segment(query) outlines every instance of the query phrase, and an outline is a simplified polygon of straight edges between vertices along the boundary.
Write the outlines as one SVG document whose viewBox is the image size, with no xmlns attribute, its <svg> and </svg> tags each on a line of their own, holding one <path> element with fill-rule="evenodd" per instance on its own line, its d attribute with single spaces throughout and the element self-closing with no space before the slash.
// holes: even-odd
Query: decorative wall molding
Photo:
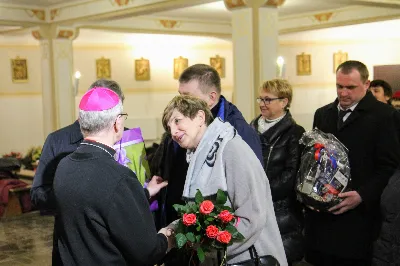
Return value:
<svg viewBox="0 0 400 266">
<path fill-rule="evenodd" d="M 41 34 L 39 30 L 36 30 L 32 31 L 32 36 L 37 40 L 41 40 L 42 38 Z"/>
<path fill-rule="evenodd" d="M 30 17 L 35 17 L 40 20 L 43 21 L 47 20 L 46 19 L 46 14 L 45 10 L 33 9 L 29 10 L 26 10 L 26 11 Z"/>
<path fill-rule="evenodd" d="M 51 9 L 50 12 L 50 20 L 53 21 L 56 17 L 60 15 L 60 8 L 56 8 L 58 9 Z"/>
<path fill-rule="evenodd" d="M 57 38 L 64 39 L 71 39 L 73 37 L 74 33 L 74 31 L 72 30 L 59 30 L 57 36 Z"/>
<path fill-rule="evenodd" d="M 115 4 L 119 6 L 125 6 L 129 4 L 130 0 L 110 0 L 113 6 Z"/>
<path fill-rule="evenodd" d="M 285 0 L 268 0 L 266 4 L 265 2 L 265 6 L 273 6 L 278 7 L 284 4 Z"/>
<path fill-rule="evenodd" d="M 159 20 L 159 23 L 165 28 L 169 29 L 173 29 L 175 27 L 179 27 L 180 23 L 179 21 L 175 20 Z"/>
<path fill-rule="evenodd" d="M 225 7 L 229 10 L 234 10 L 234 9 L 246 7 L 246 3 L 242 0 L 224 0 Z"/>
<path fill-rule="evenodd" d="M 325 13 L 315 14 L 314 17 L 317 21 L 321 22 L 325 22 L 329 21 L 334 13 L 332 12 L 327 12 L 329 13 Z"/>
</svg>

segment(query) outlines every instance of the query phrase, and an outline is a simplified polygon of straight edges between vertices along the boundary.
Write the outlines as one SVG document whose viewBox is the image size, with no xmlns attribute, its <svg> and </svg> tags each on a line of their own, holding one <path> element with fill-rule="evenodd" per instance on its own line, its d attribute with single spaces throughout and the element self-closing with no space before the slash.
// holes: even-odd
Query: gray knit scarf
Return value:
<svg viewBox="0 0 400 266">
<path fill-rule="evenodd" d="M 189 165 L 182 197 L 185 200 L 194 200 L 198 188 L 205 198 L 215 195 L 219 189 L 220 189 L 227 193 L 227 183 L 222 160 L 222 154 L 227 142 L 237 136 L 236 130 L 227 122 L 223 122 L 220 118 L 216 118 L 208 127 L 196 150 L 187 150 L 187 158 Z"/>
</svg>

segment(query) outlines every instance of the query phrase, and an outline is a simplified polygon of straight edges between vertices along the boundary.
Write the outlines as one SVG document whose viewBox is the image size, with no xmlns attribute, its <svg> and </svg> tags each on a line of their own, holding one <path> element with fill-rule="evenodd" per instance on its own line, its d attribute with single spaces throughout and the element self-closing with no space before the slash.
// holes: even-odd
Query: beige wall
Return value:
<svg viewBox="0 0 400 266">
<path fill-rule="evenodd" d="M 0 142 L 0 156 L 6 153 L 13 151 L 26 152 L 31 146 L 40 145 L 43 141 L 42 101 L 41 96 L 40 59 L 40 51 L 38 46 L 24 46 L 6 45 L 0 47 L 0 123 L 1 127 Z M 27 59 L 28 75 L 28 82 L 24 83 L 13 83 L 11 71 L 11 59 L 15 59 L 18 55 L 21 58 Z"/>
<path fill-rule="evenodd" d="M 175 49 L 164 49 L 156 51 L 118 46 L 99 47 L 79 45 L 74 46 L 74 69 L 79 70 L 82 74 L 79 87 L 80 91 L 76 99 L 76 104 L 84 92 L 95 79 L 95 60 L 103 56 L 111 59 L 112 79 L 118 80 L 126 95 L 125 110 L 130 114 L 126 125 L 130 127 L 140 126 L 143 131 L 145 138 L 151 141 L 158 138 L 163 132 L 160 121 L 161 114 L 168 101 L 177 93 L 177 81 L 172 78 L 173 58 L 181 55 L 189 59 L 189 64 L 200 63 L 209 63 L 209 58 L 218 54 L 226 59 L 226 78 L 222 79 L 223 87 L 223 92 L 229 100 L 232 99 L 233 77 L 232 60 L 232 45 L 199 45 L 183 49 L 179 47 Z M 373 65 L 400 64 L 400 40 L 360 41 L 344 41 L 346 40 L 302 42 L 286 39 L 281 41 L 279 52 L 285 59 L 286 65 L 286 76 L 294 87 L 294 96 L 291 111 L 296 121 L 307 129 L 311 129 L 314 111 L 318 108 L 334 100 L 336 96 L 335 85 L 335 76 L 333 72 L 333 53 L 341 50 L 349 53 L 349 58 L 365 62 L 373 75 Z M 40 51 L 38 46 L 0 45 L 0 65 L 2 70 L 0 74 L 0 124 L 2 128 L 0 142 L 0 154 L 16 151 L 25 152 L 30 146 L 42 144 L 45 138 L 43 134 L 42 108 L 40 72 Z M 28 83 L 14 84 L 11 80 L 10 59 L 18 56 L 28 59 L 29 77 Z M 151 74 L 151 81 L 135 81 L 134 76 L 134 59 L 143 57 L 150 60 Z M 311 54 L 312 58 L 312 74 L 308 76 L 296 76 L 296 55 L 303 52 Z M 303 40 L 308 32 L 303 32 Z"/>
<path fill-rule="evenodd" d="M 79 84 L 79 93 L 76 99 L 76 107 L 82 95 L 96 78 L 96 68 L 95 61 L 103 56 L 111 60 L 112 78 L 120 84 L 126 96 L 125 109 L 129 114 L 126 126 L 133 127 L 140 126 L 146 139 L 150 142 L 159 138 L 163 131 L 160 121 L 162 111 L 172 97 L 177 94 L 177 80 L 173 79 L 173 59 L 180 56 L 188 58 L 189 64 L 202 63 L 209 64 L 209 59 L 217 54 L 226 59 L 226 77 L 222 79 L 223 92 L 230 101 L 232 97 L 233 64 L 230 43 L 226 45 L 198 45 L 172 51 L 167 49 L 154 52 L 143 50 L 138 45 L 135 49 L 125 46 L 109 46 L 103 47 L 75 45 L 74 50 L 74 69 L 80 71 L 82 75 Z M 40 52 L 39 46 L 5 45 L 0 45 L 0 64 L 2 71 L 0 71 L 0 123 L 2 127 L 0 142 L 0 155 L 13 151 L 26 152 L 31 145 L 42 145 L 45 139 L 43 132 L 43 120 L 41 91 Z M 28 59 L 29 82 L 25 83 L 13 84 L 11 78 L 10 59 L 17 56 Z M 134 60 L 143 57 L 150 60 L 151 76 L 151 81 L 136 81 L 134 74 Z"/>
<path fill-rule="evenodd" d="M 335 75 L 333 71 L 333 54 L 340 50 L 348 53 L 348 60 L 358 60 L 364 62 L 367 66 L 370 72 L 370 79 L 373 79 L 373 66 L 377 65 L 396 64 L 400 64 L 400 40 L 386 39 L 381 39 L 378 41 L 347 41 L 343 40 L 329 41 L 302 42 L 290 41 L 281 42 L 279 51 L 280 55 L 284 57 L 286 64 L 286 76 L 293 85 L 294 89 L 294 97 L 291 110 L 297 122 L 307 129 L 311 129 L 314 112 L 319 107 L 331 102 L 336 98 L 335 79 Z M 296 76 L 296 55 L 303 53 L 311 54 L 312 68 L 312 74 L 309 76 Z"/>
</svg>

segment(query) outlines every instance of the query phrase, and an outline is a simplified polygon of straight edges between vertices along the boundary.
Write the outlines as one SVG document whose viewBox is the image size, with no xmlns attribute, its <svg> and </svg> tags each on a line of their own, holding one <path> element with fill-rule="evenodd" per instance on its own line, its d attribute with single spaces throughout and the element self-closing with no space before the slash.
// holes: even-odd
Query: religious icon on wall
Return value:
<svg viewBox="0 0 400 266">
<path fill-rule="evenodd" d="M 211 57 L 210 60 L 210 64 L 218 73 L 221 79 L 225 77 L 225 58 L 223 58 L 218 55 L 215 56 L 217 57 Z"/>
<path fill-rule="evenodd" d="M 333 61 L 334 63 L 333 68 L 333 72 L 336 73 L 336 71 L 339 65 L 344 62 L 348 60 L 348 55 L 347 51 L 346 53 L 339 50 L 339 52 L 333 54 Z"/>
<path fill-rule="evenodd" d="M 179 78 L 182 73 L 188 66 L 188 59 L 180 56 L 179 58 L 175 58 L 174 61 L 174 79 L 179 79 Z"/>
<path fill-rule="evenodd" d="M 135 60 L 135 79 L 139 81 L 146 81 L 150 80 L 150 67 L 149 60 L 142 58 L 141 59 Z"/>
<path fill-rule="evenodd" d="M 301 54 L 296 56 L 297 66 L 297 75 L 311 75 L 311 56 L 312 55 L 303 53 Z"/>
<path fill-rule="evenodd" d="M 12 80 L 15 83 L 19 83 L 28 82 L 28 76 L 27 61 L 26 59 L 22 59 L 17 56 L 16 59 L 11 59 Z"/>
<path fill-rule="evenodd" d="M 111 78 L 111 68 L 110 59 L 106 59 L 103 57 L 101 58 L 96 60 L 96 73 L 97 79 L 101 79 L 103 78 L 107 79 Z"/>
</svg>

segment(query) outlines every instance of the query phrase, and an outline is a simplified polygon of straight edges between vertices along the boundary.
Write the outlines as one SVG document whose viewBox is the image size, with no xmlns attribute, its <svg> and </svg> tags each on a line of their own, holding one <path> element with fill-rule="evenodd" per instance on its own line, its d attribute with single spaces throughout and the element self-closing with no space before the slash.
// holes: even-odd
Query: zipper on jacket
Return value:
<svg viewBox="0 0 400 266">
<path fill-rule="evenodd" d="M 265 168 L 267 171 L 268 167 L 270 158 L 273 148 L 280 138 L 282 136 L 279 136 L 271 146 L 269 150 L 269 152 L 266 165 Z"/>
</svg>

